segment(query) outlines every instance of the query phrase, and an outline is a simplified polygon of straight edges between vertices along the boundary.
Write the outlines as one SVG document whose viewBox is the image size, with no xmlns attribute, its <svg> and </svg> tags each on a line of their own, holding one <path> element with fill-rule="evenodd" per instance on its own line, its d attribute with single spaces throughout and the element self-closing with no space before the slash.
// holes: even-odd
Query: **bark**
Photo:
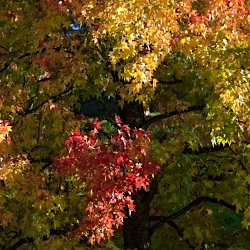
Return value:
<svg viewBox="0 0 250 250">
<path fill-rule="evenodd" d="M 143 105 L 136 101 L 128 103 L 126 103 L 124 104 L 123 108 L 119 110 L 119 113 L 122 121 L 130 126 L 130 128 L 134 128 L 136 127 L 138 128 L 143 126 L 144 122 L 144 112 Z"/>
<path fill-rule="evenodd" d="M 131 216 L 127 214 L 127 219 L 124 220 L 123 231 L 124 245 L 125 249 L 135 250 L 133 249 L 142 250 L 150 249 L 151 244 L 150 237 L 150 230 L 149 226 L 150 220 L 150 198 L 149 200 L 150 193 L 143 190 L 140 190 L 134 194 L 134 199 L 136 207 L 136 212 L 131 214 Z M 127 124 L 132 128 L 136 127 L 138 128 L 143 126 L 144 120 L 144 112 L 142 104 L 138 102 L 134 101 L 135 102 L 125 103 L 124 107 L 120 111 L 120 116 L 123 122 Z"/>
<path fill-rule="evenodd" d="M 136 212 L 131 214 L 131 216 L 129 216 L 124 220 L 123 231 L 124 245 L 125 249 L 133 249 L 143 250 L 150 249 L 151 244 L 150 229 L 150 203 L 146 201 L 148 200 L 148 194 L 145 190 L 140 190 L 134 195 L 134 199 L 136 207 Z"/>
</svg>

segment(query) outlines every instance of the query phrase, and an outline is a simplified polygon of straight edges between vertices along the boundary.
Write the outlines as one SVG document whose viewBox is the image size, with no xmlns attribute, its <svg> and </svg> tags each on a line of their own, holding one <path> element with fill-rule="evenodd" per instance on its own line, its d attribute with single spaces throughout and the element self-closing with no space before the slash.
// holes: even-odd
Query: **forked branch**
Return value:
<svg viewBox="0 0 250 250">
<path fill-rule="evenodd" d="M 223 206 L 232 210 L 236 211 L 236 206 L 234 205 L 232 205 L 223 200 L 219 200 L 216 198 L 204 196 L 201 196 L 183 208 L 176 212 L 168 216 L 153 216 L 151 217 L 151 221 L 159 221 L 151 227 L 150 232 L 152 234 L 161 226 L 166 223 L 169 224 L 169 222 L 179 217 L 187 212 L 193 208 L 194 208 L 202 203 L 206 203 L 206 202 L 210 203 L 219 204 Z"/>
</svg>

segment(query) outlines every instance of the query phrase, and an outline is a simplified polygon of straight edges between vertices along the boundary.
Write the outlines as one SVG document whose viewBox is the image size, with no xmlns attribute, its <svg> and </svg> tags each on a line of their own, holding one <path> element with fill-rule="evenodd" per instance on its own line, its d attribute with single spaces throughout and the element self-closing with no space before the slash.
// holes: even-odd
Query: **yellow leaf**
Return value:
<svg viewBox="0 0 250 250">
<path fill-rule="evenodd" d="M 137 93 L 138 92 L 142 89 L 142 84 L 138 83 L 135 85 L 135 89 Z"/>
<path fill-rule="evenodd" d="M 180 41 L 180 45 L 184 45 L 186 43 L 186 39 L 184 38 L 183 37 Z"/>
<path fill-rule="evenodd" d="M 156 88 L 157 86 L 158 80 L 157 79 L 153 79 L 153 88 Z"/>
</svg>

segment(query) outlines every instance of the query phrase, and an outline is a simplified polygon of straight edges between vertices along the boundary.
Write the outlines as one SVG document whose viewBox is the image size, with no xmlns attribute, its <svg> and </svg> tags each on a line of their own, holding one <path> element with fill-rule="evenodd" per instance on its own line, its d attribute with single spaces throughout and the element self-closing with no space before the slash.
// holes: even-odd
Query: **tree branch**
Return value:
<svg viewBox="0 0 250 250">
<path fill-rule="evenodd" d="M 151 217 L 151 220 L 154 221 L 159 221 L 154 225 L 152 226 L 150 230 L 151 234 L 152 234 L 161 226 L 165 223 L 169 223 L 168 222 L 177 218 L 184 214 L 193 208 L 201 204 L 202 203 L 207 202 L 217 204 L 219 204 L 225 207 L 235 211 L 236 210 L 236 206 L 228 203 L 223 200 L 219 200 L 216 198 L 204 196 L 202 196 L 190 203 L 185 207 L 176 212 L 171 215 L 167 216 L 155 216 Z"/>
<path fill-rule="evenodd" d="M 9 67 L 10 63 L 11 62 L 5 62 L 4 61 L 3 66 L 0 70 L 0 74 L 1 73 Z"/>
<path fill-rule="evenodd" d="M 230 147 L 231 146 L 228 144 L 223 145 L 221 144 L 219 145 L 203 147 L 200 147 L 198 150 L 194 151 L 192 149 L 188 148 L 184 149 L 185 150 L 181 153 L 186 154 L 197 155 L 205 153 L 212 153 L 219 152 L 225 149 Z M 231 143 L 231 145 L 234 144 L 238 144 L 236 143 Z"/>
<path fill-rule="evenodd" d="M 0 48 L 1 48 L 8 52 L 9 50 L 5 47 L 1 45 L 0 44 Z"/>
<path fill-rule="evenodd" d="M 63 91 L 53 96 L 50 96 L 50 97 L 39 104 L 32 108 L 31 109 L 32 105 L 31 103 L 28 108 L 25 110 L 17 113 L 20 115 L 26 116 L 27 115 L 37 111 L 40 108 L 46 103 L 51 100 L 54 101 L 58 100 L 61 97 L 69 93 L 73 90 L 73 85 L 71 85 L 71 86 L 67 88 Z"/>
<path fill-rule="evenodd" d="M 18 241 L 13 245 L 8 248 L 5 249 L 8 250 L 15 250 L 22 246 L 23 245 L 27 243 L 31 243 L 35 240 L 33 238 L 29 237 L 28 238 L 24 238 Z"/>
<path fill-rule="evenodd" d="M 32 243 L 36 240 L 35 239 L 31 237 L 27 237 L 22 239 L 21 239 L 11 246 L 5 249 L 6 250 L 15 250 L 22 246 L 23 245 L 27 243 Z M 57 230 L 54 229 L 50 230 L 50 236 L 55 235 L 59 236 L 62 235 L 66 235 L 67 231 L 68 230 Z M 42 239 L 44 241 L 48 240 L 48 237 L 47 236 L 43 236 Z"/>
<path fill-rule="evenodd" d="M 9 53 L 9 58 L 11 58 L 7 61 L 9 62 L 4 62 L 2 63 L 3 67 L 0 69 L 0 73 L 1 73 L 5 70 L 10 66 L 11 62 L 13 62 L 14 59 L 18 60 L 22 59 L 26 57 L 31 57 L 40 53 L 39 49 L 38 51 L 32 52 L 33 53 L 29 52 L 29 53 L 27 52 L 23 54 L 18 56 L 19 55 L 15 55 L 19 52 L 9 52 L 8 54 L 6 53 L 7 56 Z M 0 48 L 5 49 L 3 50 L 8 51 L 6 47 L 0 46 Z M 26 70 L 29 68 L 32 62 L 31 62 L 29 66 Z"/>
<path fill-rule="evenodd" d="M 170 220 L 166 222 L 166 223 L 174 229 L 180 237 L 182 240 L 183 238 L 188 245 L 190 249 L 195 249 L 191 244 L 189 241 L 190 240 L 185 238 L 185 240 L 184 237 L 184 233 L 183 235 L 184 230 L 181 228 L 174 222 Z"/>
<path fill-rule="evenodd" d="M 175 78 L 172 80 L 166 81 L 162 80 L 158 80 L 158 84 L 165 85 L 171 85 L 180 84 L 184 82 L 181 80 L 175 79 Z"/>
<path fill-rule="evenodd" d="M 185 110 L 181 111 L 175 111 L 169 112 L 162 114 L 154 116 L 146 121 L 145 122 L 143 128 L 146 129 L 153 123 L 170 117 L 183 114 L 190 112 L 197 111 L 201 111 L 203 110 L 205 106 L 201 105 L 203 106 L 196 106 L 190 107 Z"/>
</svg>

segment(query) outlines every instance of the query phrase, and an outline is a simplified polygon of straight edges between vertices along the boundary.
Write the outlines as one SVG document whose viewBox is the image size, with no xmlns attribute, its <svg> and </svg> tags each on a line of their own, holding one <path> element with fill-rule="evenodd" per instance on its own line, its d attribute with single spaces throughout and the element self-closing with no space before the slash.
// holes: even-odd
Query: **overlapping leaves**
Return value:
<svg viewBox="0 0 250 250">
<path fill-rule="evenodd" d="M 123 124 L 117 116 L 117 124 L 119 127 L 118 133 L 113 134 L 109 140 L 98 140 L 98 132 L 101 128 L 100 122 L 96 119 L 93 120 L 92 129 L 88 134 L 82 134 L 78 131 L 73 131 L 66 143 L 67 152 L 62 156 L 57 158 L 54 162 L 55 170 L 62 175 L 72 175 L 80 182 L 84 183 L 87 194 L 87 203 L 86 208 L 87 216 L 85 220 L 77 223 L 70 234 L 74 237 L 79 237 L 83 235 L 88 236 L 90 243 L 98 242 L 113 235 L 113 226 L 118 226 L 123 224 L 123 220 L 126 216 L 125 209 L 128 209 L 129 213 L 134 212 L 136 209 L 133 202 L 132 193 L 136 190 L 142 188 L 146 190 L 149 186 L 151 178 L 155 176 L 159 171 L 159 167 L 156 162 L 148 161 L 148 148 L 150 141 L 150 134 L 142 129 L 134 129 L 132 132 L 129 127 Z"/>
</svg>

